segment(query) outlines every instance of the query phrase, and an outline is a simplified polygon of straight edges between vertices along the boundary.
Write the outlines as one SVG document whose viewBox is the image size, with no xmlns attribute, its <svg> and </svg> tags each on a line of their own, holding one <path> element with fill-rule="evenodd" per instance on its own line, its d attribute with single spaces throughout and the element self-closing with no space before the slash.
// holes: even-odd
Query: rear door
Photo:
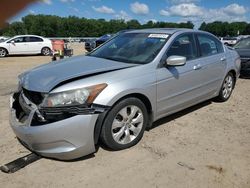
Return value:
<svg viewBox="0 0 250 188">
<path fill-rule="evenodd" d="M 209 93 L 216 93 L 221 84 L 222 80 L 223 80 L 227 62 L 227 58 L 222 44 L 221 42 L 211 35 L 205 34 L 197 34 L 197 42 L 199 47 L 200 53 L 200 59 L 203 59 L 200 63 L 202 67 L 201 72 L 203 74 L 203 78 L 202 78 L 204 82 L 203 84 L 203 88 L 204 92 Z"/>
<path fill-rule="evenodd" d="M 29 48 L 29 53 L 33 53 L 38 54 L 36 53 L 41 53 L 41 50 L 43 46 L 43 39 L 39 37 L 31 36 L 27 37 L 26 36 L 26 40 L 28 44 Z"/>
<path fill-rule="evenodd" d="M 204 92 L 202 91 L 203 79 L 203 75 L 201 71 L 202 67 L 201 68 L 200 60 L 198 56 L 198 51 L 196 42 L 195 37 L 193 33 L 187 33 L 176 37 L 176 38 L 170 46 L 166 53 L 166 56 L 163 58 L 164 62 L 168 57 L 175 55 L 181 56 L 185 56 L 187 59 L 186 65 L 182 66 L 168 67 L 164 66 L 157 69 L 157 114 L 158 118 L 162 117 L 170 113 L 178 111 L 187 107 L 204 99 Z"/>
</svg>

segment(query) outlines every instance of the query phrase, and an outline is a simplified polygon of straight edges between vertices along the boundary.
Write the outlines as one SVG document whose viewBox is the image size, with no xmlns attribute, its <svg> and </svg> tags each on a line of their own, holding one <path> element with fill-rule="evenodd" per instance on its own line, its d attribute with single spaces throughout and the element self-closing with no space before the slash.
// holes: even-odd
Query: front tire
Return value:
<svg viewBox="0 0 250 188">
<path fill-rule="evenodd" d="M 119 150 L 128 148 L 138 143 L 142 137 L 146 126 L 148 122 L 148 115 L 147 110 L 143 102 L 136 98 L 128 98 L 121 101 L 114 106 L 108 113 L 103 125 L 101 133 L 101 141 L 108 147 L 113 150 Z"/>
<path fill-rule="evenodd" d="M 235 83 L 235 79 L 232 73 L 230 71 L 225 78 L 224 80 L 218 96 L 216 99 L 216 100 L 220 102 L 224 102 L 228 100 L 230 97 L 232 93 Z"/>
<path fill-rule="evenodd" d="M 41 51 L 42 55 L 47 56 L 48 56 L 52 53 L 51 52 L 50 48 L 46 47 L 44 47 L 44 49 L 43 47 Z"/>
<path fill-rule="evenodd" d="M 0 59 L 2 57 L 6 57 L 7 55 L 7 50 L 3 48 L 0 48 Z"/>
</svg>

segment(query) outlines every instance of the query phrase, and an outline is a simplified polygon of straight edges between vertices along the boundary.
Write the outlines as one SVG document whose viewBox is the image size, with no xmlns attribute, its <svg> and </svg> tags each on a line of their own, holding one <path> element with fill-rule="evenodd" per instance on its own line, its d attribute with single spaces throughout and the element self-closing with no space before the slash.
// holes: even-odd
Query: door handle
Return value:
<svg viewBox="0 0 250 188">
<path fill-rule="evenodd" d="M 226 60 L 226 57 L 223 57 L 219 60 L 224 61 Z"/>
<path fill-rule="evenodd" d="M 197 64 L 193 66 L 194 71 L 195 70 L 198 70 L 202 68 L 201 64 Z"/>
</svg>

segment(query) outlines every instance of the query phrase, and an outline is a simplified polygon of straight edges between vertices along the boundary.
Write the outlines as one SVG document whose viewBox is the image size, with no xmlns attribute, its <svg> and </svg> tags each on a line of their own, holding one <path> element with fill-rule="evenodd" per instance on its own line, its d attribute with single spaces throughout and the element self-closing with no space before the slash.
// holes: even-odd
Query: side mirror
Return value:
<svg viewBox="0 0 250 188">
<path fill-rule="evenodd" d="M 15 41 L 13 40 L 12 39 L 11 44 L 15 44 Z"/>
<path fill-rule="evenodd" d="M 184 66 L 186 63 L 186 57 L 182 56 L 171 56 L 167 58 L 165 65 L 168 66 Z"/>
</svg>

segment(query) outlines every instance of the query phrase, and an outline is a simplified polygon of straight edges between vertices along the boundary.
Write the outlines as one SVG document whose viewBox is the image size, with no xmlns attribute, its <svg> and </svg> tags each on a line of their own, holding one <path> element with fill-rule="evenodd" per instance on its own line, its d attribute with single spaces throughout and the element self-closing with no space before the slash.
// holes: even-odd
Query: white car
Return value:
<svg viewBox="0 0 250 188">
<path fill-rule="evenodd" d="M 4 41 L 8 39 L 8 37 L 0 36 L 0 42 Z"/>
<path fill-rule="evenodd" d="M 52 47 L 52 43 L 49 39 L 34 35 L 20 35 L 6 40 L 2 42 L 0 42 L 0 57 L 4 57 L 8 55 L 12 55 L 29 54 L 42 54 L 46 56 L 51 54 Z"/>
<path fill-rule="evenodd" d="M 236 37 L 222 37 L 221 40 L 222 43 L 228 46 L 232 46 L 236 44 L 238 40 Z"/>
</svg>

